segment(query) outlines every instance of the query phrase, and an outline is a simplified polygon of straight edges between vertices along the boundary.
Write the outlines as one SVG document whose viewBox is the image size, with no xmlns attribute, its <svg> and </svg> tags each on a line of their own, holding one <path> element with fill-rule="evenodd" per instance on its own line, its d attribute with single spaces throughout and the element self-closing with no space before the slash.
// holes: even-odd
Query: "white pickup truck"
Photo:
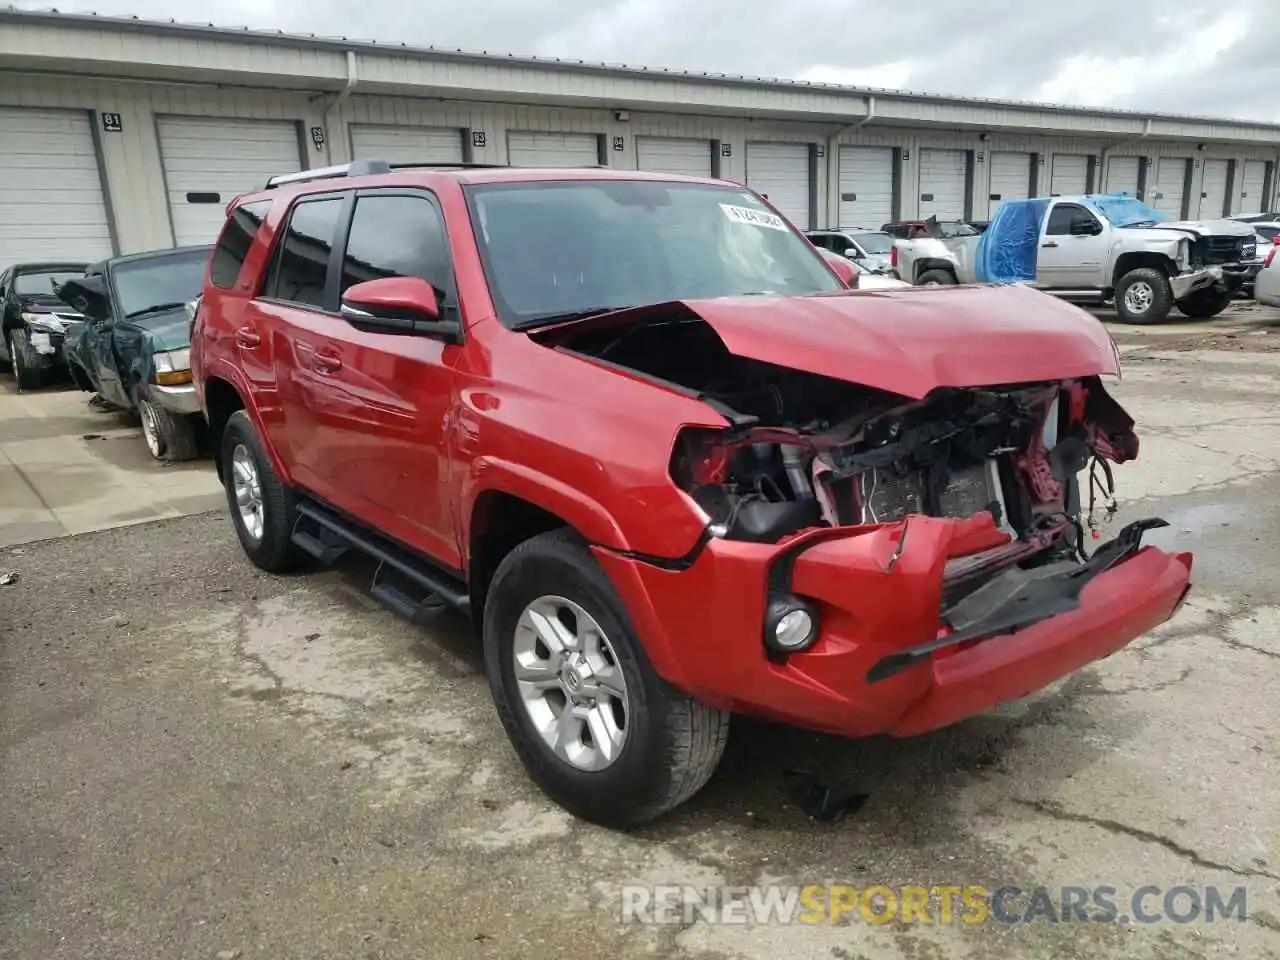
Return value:
<svg viewBox="0 0 1280 960">
<path fill-rule="evenodd" d="M 894 241 L 893 266 L 899 277 L 914 284 L 947 284 L 980 282 L 1025 283 L 1067 300 L 1084 303 L 1113 302 L 1120 320 L 1132 323 L 1155 323 L 1165 319 L 1175 305 L 1186 317 L 1209 318 L 1224 310 L 1250 275 L 1250 264 L 1255 259 L 1256 237 L 1251 225 L 1230 220 L 1174 221 L 1126 195 L 1091 195 L 1010 201 L 1001 206 L 984 235 L 963 225 L 928 222 L 929 237 Z"/>
</svg>

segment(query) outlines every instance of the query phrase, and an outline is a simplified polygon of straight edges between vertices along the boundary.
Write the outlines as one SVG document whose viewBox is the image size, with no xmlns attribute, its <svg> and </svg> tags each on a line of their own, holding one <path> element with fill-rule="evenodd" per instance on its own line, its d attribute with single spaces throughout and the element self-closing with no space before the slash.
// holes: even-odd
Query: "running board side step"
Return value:
<svg viewBox="0 0 1280 960">
<path fill-rule="evenodd" d="M 469 592 L 461 579 L 380 536 L 364 530 L 332 511 L 312 501 L 304 500 L 297 506 L 298 515 L 291 538 L 297 547 L 326 565 L 331 564 L 353 549 L 377 561 L 369 592 L 393 611 L 416 623 L 427 623 L 448 608 L 467 614 L 470 606 Z"/>
</svg>

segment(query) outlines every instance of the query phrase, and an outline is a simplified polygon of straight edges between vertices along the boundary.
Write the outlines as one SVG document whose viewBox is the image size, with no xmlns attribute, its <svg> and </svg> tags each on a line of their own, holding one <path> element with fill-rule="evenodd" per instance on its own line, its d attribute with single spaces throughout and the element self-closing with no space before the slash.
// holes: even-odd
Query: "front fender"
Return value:
<svg viewBox="0 0 1280 960">
<path fill-rule="evenodd" d="M 463 504 L 475 504 L 483 494 L 497 492 L 519 498 L 563 519 L 591 543 L 617 550 L 628 550 L 628 541 L 622 528 L 604 507 L 583 492 L 556 478 L 519 463 L 491 456 L 480 456 L 473 461 L 461 491 Z M 464 526 L 462 543 L 470 543 L 472 517 L 468 515 L 463 518 Z"/>
</svg>

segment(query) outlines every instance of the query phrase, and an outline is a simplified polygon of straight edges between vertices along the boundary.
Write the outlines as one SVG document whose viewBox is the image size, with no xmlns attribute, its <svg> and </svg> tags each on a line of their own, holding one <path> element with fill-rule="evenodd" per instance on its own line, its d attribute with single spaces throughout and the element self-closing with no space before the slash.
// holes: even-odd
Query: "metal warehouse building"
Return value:
<svg viewBox="0 0 1280 960">
<path fill-rule="evenodd" d="M 213 240 L 228 200 L 274 174 L 361 158 L 564 166 L 595 165 L 715 176 L 747 183 L 802 227 L 877 226 L 891 219 L 930 216 L 984 219 L 1006 198 L 1123 189 L 1176 216 L 1202 217 L 1275 208 L 1280 125 L 938 96 L 556 60 L 513 57 L 95 16 L 3 10 L 0 24 L 0 264 L 20 259 L 85 257 Z"/>
</svg>

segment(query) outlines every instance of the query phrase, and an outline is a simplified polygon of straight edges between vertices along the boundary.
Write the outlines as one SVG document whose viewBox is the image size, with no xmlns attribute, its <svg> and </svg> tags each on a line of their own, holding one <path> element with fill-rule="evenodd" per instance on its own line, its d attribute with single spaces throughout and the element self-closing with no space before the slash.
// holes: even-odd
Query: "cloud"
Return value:
<svg viewBox="0 0 1280 960">
<path fill-rule="evenodd" d="M 924 0 L 895 4 L 879 0 L 549 0 L 471 0 L 467 3 L 413 0 L 307 0 L 224 0 L 215 16 L 221 24 L 505 53 L 509 52 L 766 77 L 781 77 L 945 93 L 1280 121 L 1280 59 L 1273 53 L 1280 36 L 1280 2 L 1252 2 L 1233 9 L 1210 0 L 1075 0 L 1062 4 L 1011 3 L 1007 0 Z M 210 7 L 196 0 L 97 0 L 98 13 L 207 23 Z M 49 0 L 18 0 L 19 8 L 39 8 Z"/>
</svg>

